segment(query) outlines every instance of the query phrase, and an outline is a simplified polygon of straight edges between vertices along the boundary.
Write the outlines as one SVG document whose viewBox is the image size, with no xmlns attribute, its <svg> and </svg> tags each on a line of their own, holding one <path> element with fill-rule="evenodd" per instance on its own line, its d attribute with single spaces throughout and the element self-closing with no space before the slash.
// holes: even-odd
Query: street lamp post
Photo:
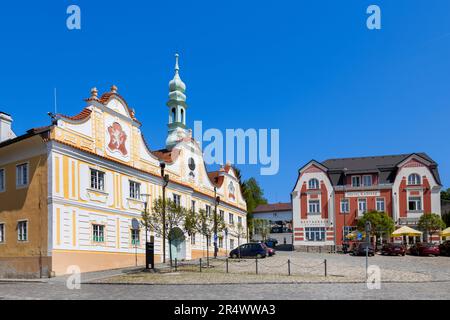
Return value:
<svg viewBox="0 0 450 320">
<path fill-rule="evenodd" d="M 145 227 L 145 258 L 146 264 L 145 269 L 149 270 L 148 261 L 148 249 L 147 251 L 148 243 L 148 216 L 147 219 Z M 144 215 L 147 215 L 148 206 L 148 202 L 150 195 L 148 194 L 141 194 L 141 197 L 144 202 Z"/>
<path fill-rule="evenodd" d="M 221 197 L 217 196 L 217 192 L 216 187 L 214 187 L 215 199 L 214 221 L 214 258 L 217 258 L 218 251 L 218 247 L 217 242 L 218 238 L 217 229 L 218 231 L 217 220 L 217 208 L 220 203 L 220 198 Z"/>
<path fill-rule="evenodd" d="M 163 242 L 163 263 L 166 263 L 166 188 L 169 182 L 169 175 L 165 174 L 165 170 L 166 164 L 163 162 L 161 162 L 160 165 L 161 172 L 161 176 L 163 180 L 162 191 L 163 191 L 162 198 L 162 202 L 163 215 L 162 219 L 163 229 L 163 236 L 162 234 Z"/>
</svg>

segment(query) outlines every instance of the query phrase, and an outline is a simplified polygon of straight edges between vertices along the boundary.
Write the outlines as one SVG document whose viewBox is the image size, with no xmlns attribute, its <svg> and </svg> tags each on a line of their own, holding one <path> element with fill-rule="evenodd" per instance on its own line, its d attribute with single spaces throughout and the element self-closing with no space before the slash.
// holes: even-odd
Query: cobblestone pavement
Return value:
<svg viewBox="0 0 450 320">
<path fill-rule="evenodd" d="M 382 271 L 382 280 L 393 280 L 388 277 L 396 273 L 412 277 L 409 281 L 422 281 L 418 283 L 382 283 L 381 290 L 368 290 L 364 283 L 343 283 L 257 284 L 220 285 L 206 284 L 182 285 L 138 285 L 82 284 L 81 290 L 68 290 L 65 285 L 66 277 L 58 277 L 42 283 L 33 282 L 29 283 L 14 282 L 6 283 L 0 283 L 0 299 L 151 299 L 155 300 L 164 299 L 197 299 L 201 300 L 210 299 L 278 299 L 450 299 L 450 257 L 417 257 L 413 256 L 393 257 L 376 256 L 368 259 L 371 265 L 378 265 Z M 274 265 L 283 263 L 289 258 L 295 263 L 301 265 L 315 264 L 327 259 L 330 274 L 358 274 L 364 270 L 365 262 L 365 257 L 354 257 L 348 255 L 288 252 L 278 252 L 276 256 L 262 260 L 265 265 Z M 115 270 L 82 275 L 83 281 L 90 281 L 122 274 L 133 269 Z M 398 277 L 397 281 L 404 281 L 403 277 Z M 317 272 L 323 272 L 322 266 Z"/>
<path fill-rule="evenodd" d="M 0 299 L 19 299 L 23 300 L 34 299 L 83 299 L 96 300 L 100 299 L 117 300 L 138 299 L 161 300 L 221 300 L 256 300 L 277 299 L 281 300 L 296 299 L 364 299 L 368 300 L 383 299 L 399 299 L 403 300 L 414 299 L 449 299 L 450 282 L 431 282 L 429 283 L 404 283 L 398 284 L 394 283 L 382 284 L 381 290 L 368 290 L 365 284 L 287 284 L 223 285 L 92 285 L 83 284 L 80 290 L 69 290 L 61 283 L 0 283 Z"/>
</svg>

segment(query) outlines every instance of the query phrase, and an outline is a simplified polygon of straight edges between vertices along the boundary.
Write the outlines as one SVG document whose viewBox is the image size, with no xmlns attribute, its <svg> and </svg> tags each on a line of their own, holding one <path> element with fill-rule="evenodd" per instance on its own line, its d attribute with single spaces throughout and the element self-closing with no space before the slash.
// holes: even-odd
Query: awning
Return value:
<svg viewBox="0 0 450 320">
<path fill-rule="evenodd" d="M 392 233 L 393 238 L 394 237 L 405 236 L 421 236 L 422 234 L 422 232 L 418 231 L 407 226 L 403 226 Z"/>
<path fill-rule="evenodd" d="M 445 229 L 441 232 L 441 236 L 444 237 L 450 237 L 450 227 Z"/>
</svg>

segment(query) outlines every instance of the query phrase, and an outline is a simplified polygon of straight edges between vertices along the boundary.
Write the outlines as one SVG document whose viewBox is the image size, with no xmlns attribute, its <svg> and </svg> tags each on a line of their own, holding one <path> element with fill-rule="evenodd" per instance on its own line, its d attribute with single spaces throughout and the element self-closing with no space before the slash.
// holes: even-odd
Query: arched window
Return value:
<svg viewBox="0 0 450 320">
<path fill-rule="evenodd" d="M 174 108 L 173 107 L 171 113 L 172 111 L 172 122 L 176 122 L 177 121 L 176 116 L 176 109 Z"/>
<path fill-rule="evenodd" d="M 421 183 L 421 178 L 418 174 L 414 173 L 410 175 L 409 174 L 408 181 L 408 185 L 420 185 Z"/>
<path fill-rule="evenodd" d="M 184 123 L 185 121 L 184 120 L 184 109 L 181 109 L 181 123 L 185 124 Z"/>
<path fill-rule="evenodd" d="M 319 189 L 319 181 L 317 179 L 313 178 L 314 179 L 310 179 L 308 184 L 308 188 L 311 189 Z"/>
</svg>

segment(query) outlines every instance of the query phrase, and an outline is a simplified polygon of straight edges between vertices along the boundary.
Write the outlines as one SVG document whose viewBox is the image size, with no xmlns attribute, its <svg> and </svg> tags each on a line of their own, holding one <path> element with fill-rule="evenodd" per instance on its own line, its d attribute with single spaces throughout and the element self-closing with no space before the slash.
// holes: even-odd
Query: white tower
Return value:
<svg viewBox="0 0 450 320">
<path fill-rule="evenodd" d="M 166 140 L 166 148 L 169 149 L 173 148 L 178 142 L 189 135 L 188 131 L 186 128 L 186 112 L 187 108 L 185 90 L 186 92 L 186 86 L 179 76 L 179 55 L 176 54 L 175 74 L 173 79 L 169 83 L 169 99 L 167 103 L 169 111 L 168 136 Z"/>
</svg>

